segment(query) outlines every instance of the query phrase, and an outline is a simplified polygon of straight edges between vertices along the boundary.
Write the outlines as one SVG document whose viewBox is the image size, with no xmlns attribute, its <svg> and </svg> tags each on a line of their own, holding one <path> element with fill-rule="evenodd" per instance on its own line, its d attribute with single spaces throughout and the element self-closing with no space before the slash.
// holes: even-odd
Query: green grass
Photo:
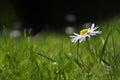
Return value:
<svg viewBox="0 0 120 80">
<path fill-rule="evenodd" d="M 115 21 L 114 19 L 110 21 L 104 23 L 100 23 L 99 25 L 102 32 L 102 34 L 95 36 L 91 37 L 89 41 L 89 44 L 85 41 L 79 44 L 79 53 L 77 56 L 77 43 L 72 43 L 70 39 L 69 35 L 64 34 L 59 34 L 52 32 L 42 32 L 38 35 L 34 37 L 28 37 L 25 35 L 21 36 L 23 37 L 15 38 L 9 37 L 7 33 L 3 32 L 5 33 L 0 37 L 0 80 L 120 80 L 120 66 L 120 62 L 119 64 L 120 58 L 120 36 L 119 38 L 120 31 L 120 27 L 119 29 L 120 23 L 120 19 L 116 17 Z"/>
</svg>

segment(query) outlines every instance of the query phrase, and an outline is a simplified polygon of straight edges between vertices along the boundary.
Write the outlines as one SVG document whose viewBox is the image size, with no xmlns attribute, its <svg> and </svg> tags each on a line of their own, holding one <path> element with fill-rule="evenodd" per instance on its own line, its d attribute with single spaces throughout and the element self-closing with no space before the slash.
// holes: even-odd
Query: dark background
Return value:
<svg viewBox="0 0 120 80">
<path fill-rule="evenodd" d="M 109 19 L 110 18 L 114 16 L 119 14 L 120 12 L 120 4 L 119 2 L 111 1 L 104 1 L 98 0 L 94 1 L 90 0 L 29 0 L 31 1 L 23 0 L 2 0 L 1 2 L 3 1 L 10 2 L 10 3 L 13 7 L 19 20 L 21 21 L 22 27 L 23 29 L 26 28 L 29 30 L 30 28 L 32 29 L 32 33 L 33 35 L 47 28 L 49 30 L 60 31 L 64 29 L 66 25 L 77 25 L 82 24 L 88 22 L 98 22 Z M 68 15 L 73 15 L 75 19 L 74 21 L 68 21 L 64 18 Z"/>
</svg>

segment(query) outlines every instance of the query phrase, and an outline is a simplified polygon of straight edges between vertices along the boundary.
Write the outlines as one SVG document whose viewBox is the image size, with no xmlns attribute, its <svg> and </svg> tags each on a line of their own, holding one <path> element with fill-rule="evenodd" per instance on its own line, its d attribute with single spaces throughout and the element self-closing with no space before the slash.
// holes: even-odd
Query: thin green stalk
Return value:
<svg viewBox="0 0 120 80">
<path fill-rule="evenodd" d="M 81 66 L 81 64 L 79 60 L 79 51 L 80 53 L 79 48 L 79 41 L 78 39 L 77 46 L 77 59 L 74 59 L 74 61 L 79 65 L 77 66 Z"/>
<path fill-rule="evenodd" d="M 7 32 L 4 25 L 3 27 L 3 31 L 5 43 L 6 46 L 7 43 Z"/>
<path fill-rule="evenodd" d="M 94 54 L 92 51 L 92 50 L 90 46 L 90 43 L 87 37 L 86 41 L 87 41 L 88 50 L 89 50 L 91 55 L 95 55 Z"/>
<path fill-rule="evenodd" d="M 113 36 L 113 27 L 111 25 L 111 30 L 112 42 L 113 50 L 114 56 L 112 57 L 115 57 L 116 50 L 115 46 L 115 42 Z"/>
<path fill-rule="evenodd" d="M 79 41 L 78 39 L 77 46 L 77 61 L 79 61 Z"/>
</svg>

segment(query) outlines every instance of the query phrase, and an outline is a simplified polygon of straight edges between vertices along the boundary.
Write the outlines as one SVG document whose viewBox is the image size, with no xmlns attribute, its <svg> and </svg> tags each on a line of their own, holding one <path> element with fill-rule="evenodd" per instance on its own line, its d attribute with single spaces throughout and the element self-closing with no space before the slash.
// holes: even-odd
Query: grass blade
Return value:
<svg viewBox="0 0 120 80">
<path fill-rule="evenodd" d="M 102 58 L 104 54 L 104 52 L 106 48 L 107 43 L 111 32 L 111 27 L 106 37 L 102 50 L 100 58 L 100 63 L 102 59 Z"/>
</svg>

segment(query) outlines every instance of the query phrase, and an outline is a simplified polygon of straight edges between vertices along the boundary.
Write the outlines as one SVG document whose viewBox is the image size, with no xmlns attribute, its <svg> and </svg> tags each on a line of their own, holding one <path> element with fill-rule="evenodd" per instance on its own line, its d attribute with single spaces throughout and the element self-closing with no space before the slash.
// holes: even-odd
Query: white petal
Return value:
<svg viewBox="0 0 120 80">
<path fill-rule="evenodd" d="M 74 33 L 72 34 L 76 35 L 78 35 L 80 34 Z"/>
<path fill-rule="evenodd" d="M 94 31 L 100 27 L 95 27 L 95 26 L 94 22 L 91 27 L 92 28 L 88 28 L 88 34 L 90 35 L 94 35 L 102 33 L 100 30 L 96 31 Z"/>
<path fill-rule="evenodd" d="M 94 31 L 100 27 L 95 27 L 91 30 Z"/>
<path fill-rule="evenodd" d="M 75 36 L 71 35 L 73 36 L 69 36 L 72 38 L 77 37 Z"/>
<path fill-rule="evenodd" d="M 79 42 L 80 43 L 84 40 L 82 39 L 80 39 Z"/>
<path fill-rule="evenodd" d="M 93 32 L 89 33 L 91 34 L 101 34 L 103 32 L 99 31 L 95 31 Z"/>
<path fill-rule="evenodd" d="M 87 37 L 90 38 L 90 34 L 86 33 L 87 34 L 81 35 L 76 33 L 72 33 L 74 34 L 70 36 L 72 41 L 72 42 L 76 43 L 78 40 L 81 44 L 81 42 L 86 40 Z"/>
<path fill-rule="evenodd" d="M 90 29 L 92 30 L 95 26 L 95 24 L 93 22 L 92 25 Z"/>
</svg>

